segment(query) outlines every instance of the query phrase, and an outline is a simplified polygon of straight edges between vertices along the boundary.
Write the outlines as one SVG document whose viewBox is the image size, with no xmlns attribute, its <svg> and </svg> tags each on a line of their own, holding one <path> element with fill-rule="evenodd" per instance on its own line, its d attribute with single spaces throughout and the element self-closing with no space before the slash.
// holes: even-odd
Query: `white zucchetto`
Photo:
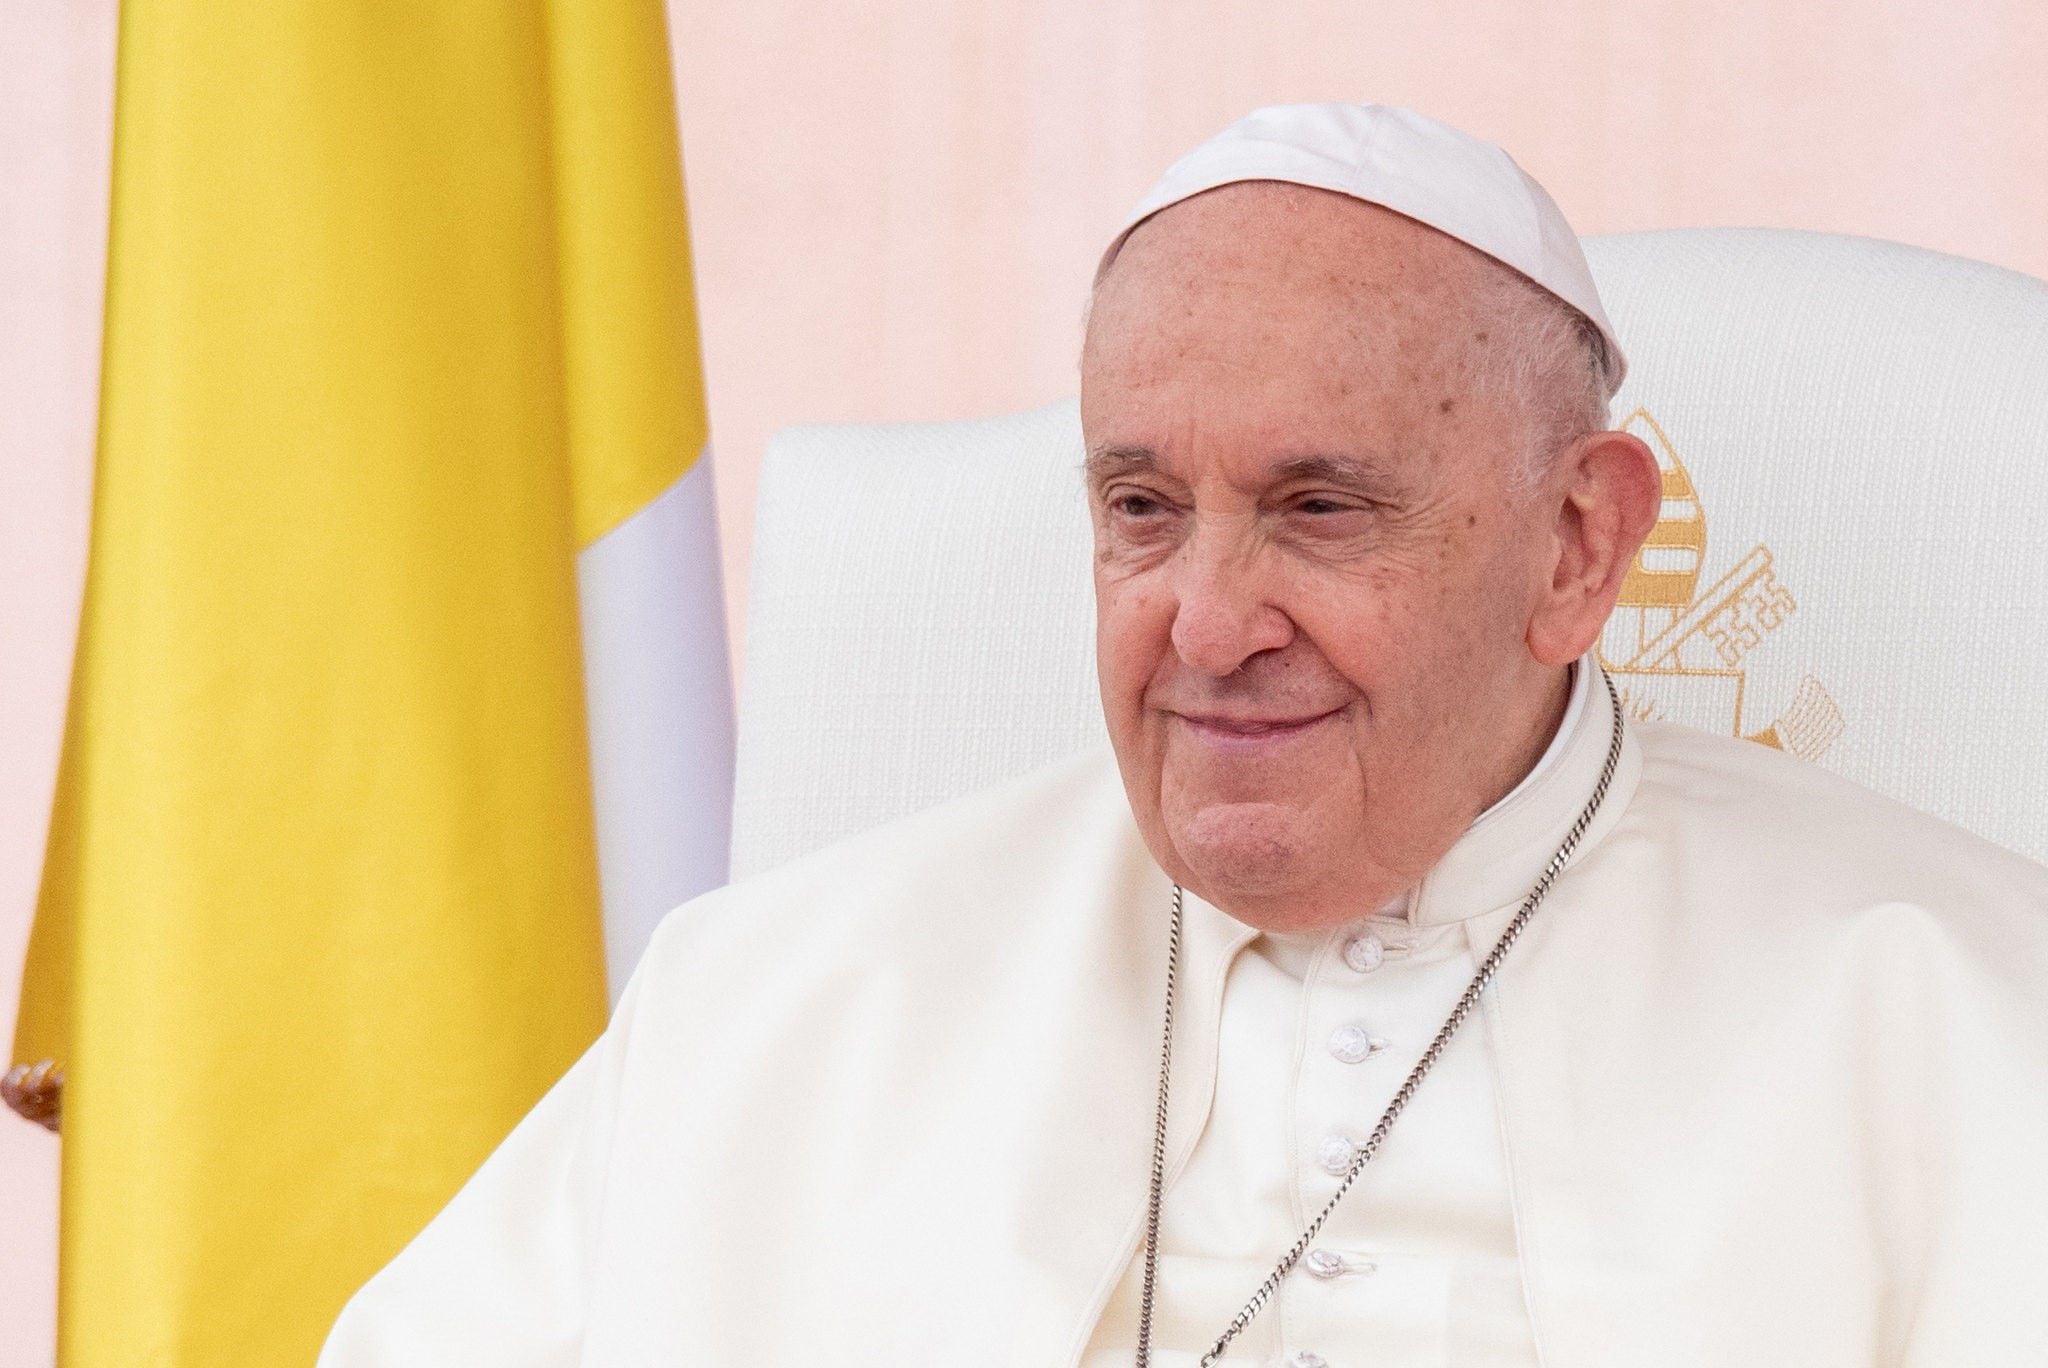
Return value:
<svg viewBox="0 0 2048 1368">
<path fill-rule="evenodd" d="M 1627 370 L 1624 355 L 1604 310 L 1578 238 L 1549 194 L 1501 149 L 1402 107 L 1340 103 L 1270 106 L 1255 111 L 1178 159 L 1124 220 L 1102 258 L 1098 278 L 1138 224 L 1168 206 L 1221 185 L 1250 181 L 1288 182 L 1338 192 L 1388 209 L 1443 232 L 1499 261 L 1587 316 L 1606 342 L 1606 388 L 1611 398 Z"/>
</svg>

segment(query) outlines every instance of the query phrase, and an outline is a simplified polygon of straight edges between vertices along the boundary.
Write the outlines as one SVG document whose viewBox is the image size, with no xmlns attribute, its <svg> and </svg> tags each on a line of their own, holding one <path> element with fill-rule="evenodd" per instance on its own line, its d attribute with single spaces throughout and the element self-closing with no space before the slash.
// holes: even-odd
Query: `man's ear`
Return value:
<svg viewBox="0 0 2048 1368">
<path fill-rule="evenodd" d="M 1556 556 L 1528 628 L 1527 644 L 1533 657 L 1546 665 L 1560 666 L 1583 655 L 1598 639 L 1638 550 L 1658 520 L 1662 499 L 1662 477 L 1654 455 L 1643 441 L 1628 433 L 1607 430 L 1578 440 L 1565 454 L 1551 487 L 1560 499 L 1552 542 Z"/>
</svg>

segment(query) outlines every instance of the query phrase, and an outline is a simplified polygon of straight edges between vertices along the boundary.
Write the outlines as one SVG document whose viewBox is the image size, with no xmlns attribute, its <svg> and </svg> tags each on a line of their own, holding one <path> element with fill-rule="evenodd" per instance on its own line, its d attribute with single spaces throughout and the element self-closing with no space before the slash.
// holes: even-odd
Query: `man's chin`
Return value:
<svg viewBox="0 0 2048 1368">
<path fill-rule="evenodd" d="M 1384 904 L 1399 888 L 1378 886 L 1391 877 L 1373 868 L 1369 858 L 1333 857 L 1333 852 L 1357 850 L 1355 832 L 1330 833 L 1299 807 L 1274 801 L 1213 802 L 1189 814 L 1166 816 L 1167 835 L 1191 891 L 1240 922 L 1260 930 L 1285 933 L 1318 931 L 1345 924 Z"/>
<path fill-rule="evenodd" d="M 1297 808 L 1272 802 L 1243 801 L 1210 804 L 1169 828 L 1176 853 L 1205 889 L 1216 893 L 1209 900 L 1223 906 L 1219 899 L 1269 901 L 1299 895 L 1314 879 L 1305 824 Z"/>
</svg>

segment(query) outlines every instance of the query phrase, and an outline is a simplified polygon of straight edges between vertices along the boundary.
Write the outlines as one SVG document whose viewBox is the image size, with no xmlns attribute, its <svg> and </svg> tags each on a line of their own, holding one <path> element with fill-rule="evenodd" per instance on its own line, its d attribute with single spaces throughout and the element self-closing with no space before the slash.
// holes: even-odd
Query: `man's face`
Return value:
<svg viewBox="0 0 2048 1368">
<path fill-rule="evenodd" d="M 1531 656 L 1527 625 L 1554 562 L 1556 503 L 1512 492 L 1507 479 L 1525 440 L 1519 407 L 1474 377 L 1485 362 L 1484 260 L 1463 245 L 1390 212 L 1305 187 L 1253 183 L 1212 191 L 1166 210 L 1133 234 L 1098 292 L 1083 358 L 1082 415 L 1088 445 L 1101 696 L 1125 783 L 1146 843 L 1170 875 L 1242 920 L 1274 930 L 1316 928 L 1370 912 L 1416 880 L 1535 759 L 1562 704 L 1562 671 Z"/>
</svg>

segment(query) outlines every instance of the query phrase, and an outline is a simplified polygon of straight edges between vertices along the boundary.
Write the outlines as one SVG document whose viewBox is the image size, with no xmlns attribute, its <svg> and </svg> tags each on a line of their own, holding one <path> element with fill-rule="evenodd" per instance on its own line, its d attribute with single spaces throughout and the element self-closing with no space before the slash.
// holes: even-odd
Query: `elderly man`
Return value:
<svg viewBox="0 0 2048 1368">
<path fill-rule="evenodd" d="M 350 1304 L 322 1357 L 326 1368 L 471 1364 L 1558 1365 L 1932 1365 L 2048 1363 L 2048 1330 L 2028 1307 L 2048 1273 L 2048 871 L 1765 748 L 1628 717 L 1590 652 L 1660 505 L 1653 456 L 1605 420 L 1622 362 L 1570 229 L 1504 154 L 1403 111 L 1331 105 L 1261 111 L 1178 164 L 1105 257 L 1087 331 L 1082 382 L 1107 752 L 879 830 L 682 908 L 664 924 L 607 1032 L 418 1240 Z"/>
</svg>

